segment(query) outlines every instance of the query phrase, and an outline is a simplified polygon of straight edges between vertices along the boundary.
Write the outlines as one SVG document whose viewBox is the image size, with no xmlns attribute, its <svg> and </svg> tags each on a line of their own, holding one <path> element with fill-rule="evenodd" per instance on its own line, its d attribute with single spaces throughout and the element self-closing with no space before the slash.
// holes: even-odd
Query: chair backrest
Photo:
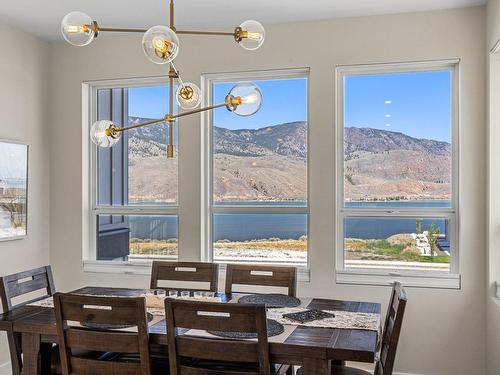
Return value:
<svg viewBox="0 0 500 375">
<path fill-rule="evenodd" d="M 153 289 L 159 288 L 168 290 L 171 289 L 179 289 L 179 288 L 159 286 L 159 281 L 177 281 L 200 282 L 209 283 L 209 288 L 199 288 L 191 289 L 181 288 L 184 290 L 205 290 L 217 292 L 218 284 L 219 265 L 214 263 L 190 262 L 179 262 L 157 261 L 153 261 L 150 286 Z"/>
<path fill-rule="evenodd" d="M 297 271 L 295 267 L 268 266 L 264 265 L 253 265 L 231 264 L 227 264 L 226 275 L 225 292 L 228 293 L 236 292 L 233 288 L 233 284 L 246 285 L 284 287 L 288 289 L 288 295 L 292 296 L 296 296 L 296 277 Z"/>
<path fill-rule="evenodd" d="M 376 363 L 375 371 L 375 375 L 392 375 L 398 342 L 399 340 L 407 299 L 407 294 L 400 282 L 395 282 L 392 291 L 392 293 L 384 326 L 381 339 L 379 357 Z"/>
<path fill-rule="evenodd" d="M 23 305 L 51 296 L 55 293 L 55 288 L 51 268 L 50 266 L 44 266 L 42 267 L 18 273 L 0 277 L 0 296 L 4 312 L 9 311 L 18 306 Z M 13 303 L 13 298 L 28 294 L 40 290 L 45 290 L 45 295 L 20 303 L 16 304 Z"/>
<path fill-rule="evenodd" d="M 56 293 L 54 297 L 54 305 L 58 338 L 63 375 L 76 374 L 88 374 L 90 369 L 95 373 L 123 375 L 151 375 L 148 329 L 145 300 L 143 297 L 131 298 L 88 296 Z M 82 350 L 86 351 L 122 353 L 138 355 L 140 361 L 129 362 L 110 359 L 104 360 L 98 357 L 78 356 Z M 134 327 L 129 330 L 111 330 L 109 325 Z M 84 322 L 97 325 L 88 329 Z"/>
<path fill-rule="evenodd" d="M 255 363 L 257 370 L 242 371 L 241 374 L 270 375 L 269 347 L 268 342 L 266 313 L 264 305 L 223 304 L 217 303 L 202 303 L 194 301 L 181 301 L 166 299 L 165 305 L 167 321 L 167 331 L 170 374 L 174 375 L 193 374 L 203 374 L 202 370 L 194 372 L 192 367 L 181 363 L 180 357 L 228 362 L 234 362 Z M 256 333 L 258 341 L 250 340 L 240 340 L 193 336 L 180 334 L 179 328 L 214 331 Z M 225 374 L 234 374 L 234 372 L 218 368 L 216 373 L 220 375 Z"/>
</svg>

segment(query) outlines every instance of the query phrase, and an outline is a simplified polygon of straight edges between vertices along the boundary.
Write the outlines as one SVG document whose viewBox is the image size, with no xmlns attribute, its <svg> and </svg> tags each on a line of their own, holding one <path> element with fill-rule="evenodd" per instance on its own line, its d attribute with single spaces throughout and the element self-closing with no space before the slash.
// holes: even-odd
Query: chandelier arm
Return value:
<svg viewBox="0 0 500 375">
<path fill-rule="evenodd" d="M 230 36 L 234 37 L 236 32 L 229 32 L 209 31 L 205 31 L 183 30 L 176 30 L 175 32 L 180 35 L 196 35 L 219 36 Z M 105 27 L 97 26 L 97 32 L 109 32 L 132 33 L 144 33 L 149 29 L 137 28 L 123 28 Z"/>
<path fill-rule="evenodd" d="M 113 32 L 132 33 L 143 33 L 147 31 L 149 29 L 145 29 L 125 28 L 114 28 L 102 27 L 98 26 L 97 29 L 98 32 Z"/>
<path fill-rule="evenodd" d="M 185 85 L 181 77 L 179 72 L 175 66 L 172 60 L 170 63 L 170 64 L 172 68 L 175 72 L 176 76 L 177 74 L 177 80 L 178 78 L 180 85 L 181 83 L 182 88 L 185 88 Z"/>
<path fill-rule="evenodd" d="M 177 34 L 192 35 L 202 35 L 221 36 L 235 36 L 235 32 L 228 32 L 208 31 L 203 31 L 183 30 L 177 30 L 176 32 Z"/>
<path fill-rule="evenodd" d="M 174 93 L 174 75 L 178 75 L 175 70 L 171 65 L 169 75 L 169 112 L 166 117 L 168 122 L 168 137 L 167 154 L 167 158 L 174 158 L 173 133 L 173 119 L 172 121 L 174 103 L 173 99 Z M 171 1 L 171 14 L 173 13 L 172 4 L 173 4 Z M 173 22 L 173 18 L 171 18 L 171 22 Z"/>
<path fill-rule="evenodd" d="M 140 123 L 126 127 L 120 127 L 122 128 L 117 127 L 116 126 L 115 131 L 119 132 L 123 132 L 129 130 L 142 127 L 153 124 L 166 121 L 166 116 L 165 118 L 152 120 L 150 121 Z"/>
<path fill-rule="evenodd" d="M 205 107 L 196 109 L 189 111 L 184 112 L 173 115 L 165 120 L 169 121 L 172 121 L 178 118 L 190 115 L 215 109 L 222 107 L 227 106 L 226 102 L 219 104 Z"/>
</svg>

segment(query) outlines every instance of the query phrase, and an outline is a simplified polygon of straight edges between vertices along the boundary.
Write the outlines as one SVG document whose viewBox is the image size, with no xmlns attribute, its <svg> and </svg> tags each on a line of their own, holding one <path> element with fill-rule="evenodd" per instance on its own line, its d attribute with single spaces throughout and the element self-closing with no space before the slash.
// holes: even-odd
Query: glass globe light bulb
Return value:
<svg viewBox="0 0 500 375">
<path fill-rule="evenodd" d="M 258 86 L 250 82 L 244 82 L 234 86 L 226 97 L 226 108 L 230 111 L 240 116 L 249 116 L 255 114 L 260 108 L 262 104 L 262 94 Z"/>
<path fill-rule="evenodd" d="M 175 32 L 166 26 L 158 25 L 147 30 L 143 37 L 142 44 L 144 53 L 149 60 L 156 64 L 167 64 L 174 60 L 179 51 L 179 40 Z"/>
<path fill-rule="evenodd" d="M 243 22 L 240 26 L 235 29 L 235 39 L 239 44 L 242 48 L 249 50 L 255 50 L 261 47 L 264 42 L 265 38 L 265 30 L 262 24 L 257 21 L 251 20 Z"/>
<path fill-rule="evenodd" d="M 112 121 L 106 120 L 95 121 L 91 128 L 90 134 L 92 142 L 98 146 L 105 148 L 109 148 L 116 144 L 120 140 L 121 132 L 116 131 L 117 127 Z"/>
<path fill-rule="evenodd" d="M 201 91 L 199 87 L 195 84 L 190 82 L 188 82 L 183 85 L 179 85 L 176 92 L 176 96 L 177 102 L 181 108 L 188 110 L 196 108 L 201 102 Z"/>
<path fill-rule="evenodd" d="M 85 46 L 92 42 L 96 35 L 96 24 L 91 17 L 84 13 L 80 12 L 71 12 L 64 17 L 61 23 L 61 31 L 64 38 L 70 44 L 77 46 Z"/>
</svg>

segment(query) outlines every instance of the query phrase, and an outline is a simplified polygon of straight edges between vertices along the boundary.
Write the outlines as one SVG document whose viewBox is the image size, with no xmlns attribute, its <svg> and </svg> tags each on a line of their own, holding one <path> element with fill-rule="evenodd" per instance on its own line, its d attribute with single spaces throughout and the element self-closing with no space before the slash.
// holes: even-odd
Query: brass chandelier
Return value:
<svg viewBox="0 0 500 375">
<path fill-rule="evenodd" d="M 265 30 L 259 22 L 252 20 L 245 21 L 231 32 L 205 31 L 192 31 L 176 30 L 174 23 L 174 1 L 170 0 L 170 26 L 158 25 L 147 29 L 113 28 L 102 27 L 89 16 L 81 12 L 71 12 L 64 17 L 61 24 L 61 31 L 65 40 L 69 43 L 76 46 L 85 46 L 92 42 L 101 32 L 144 33 L 142 41 L 142 47 L 147 59 L 156 64 L 169 64 L 169 112 L 162 118 L 140 123 L 129 126 L 120 126 L 108 120 L 98 120 L 92 125 L 90 135 L 93 142 L 100 147 L 111 147 L 119 141 L 122 132 L 132 129 L 163 122 L 168 122 L 168 134 L 167 157 L 171 159 L 174 155 L 173 134 L 173 123 L 181 117 L 222 107 L 240 116 L 251 116 L 260 109 L 262 102 L 262 94 L 260 90 L 254 83 L 246 82 L 237 84 L 230 90 L 223 103 L 197 109 L 201 102 L 201 90 L 196 84 L 183 81 L 173 62 L 179 51 L 179 40 L 177 35 L 197 35 L 230 36 L 243 48 L 249 50 L 256 50 L 263 44 L 265 37 Z M 178 83 L 175 95 L 178 105 L 187 111 L 174 114 L 173 110 L 174 84 L 177 79 Z"/>
</svg>

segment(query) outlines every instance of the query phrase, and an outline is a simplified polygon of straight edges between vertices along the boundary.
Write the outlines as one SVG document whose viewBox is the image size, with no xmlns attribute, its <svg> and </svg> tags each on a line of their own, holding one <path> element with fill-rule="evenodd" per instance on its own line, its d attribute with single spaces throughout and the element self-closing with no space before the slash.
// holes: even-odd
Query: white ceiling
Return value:
<svg viewBox="0 0 500 375">
<path fill-rule="evenodd" d="M 176 0 L 176 27 L 185 29 L 212 28 L 233 28 L 246 19 L 256 19 L 265 24 L 344 17 L 411 12 L 463 7 L 485 4 L 487 0 Z M 87 13 L 104 27 L 139 27 L 144 28 L 158 24 L 168 24 L 168 0 L 0 0 L 0 20 L 48 40 L 60 40 L 59 27 L 62 16 L 71 11 L 78 10 Z"/>
</svg>

